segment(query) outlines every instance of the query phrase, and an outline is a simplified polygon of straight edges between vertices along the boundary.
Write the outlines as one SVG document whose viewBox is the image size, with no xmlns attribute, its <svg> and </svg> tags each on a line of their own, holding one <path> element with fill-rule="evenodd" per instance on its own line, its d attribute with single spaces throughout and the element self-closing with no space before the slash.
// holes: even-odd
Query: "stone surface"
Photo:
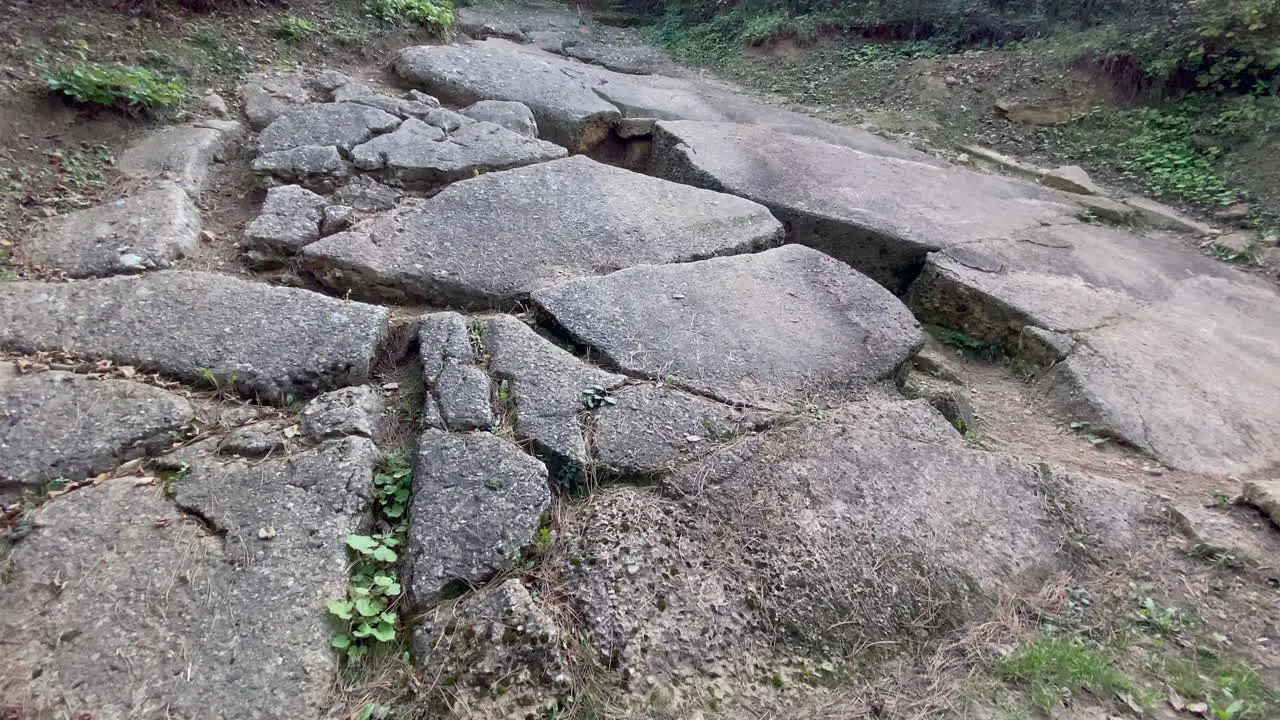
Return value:
<svg viewBox="0 0 1280 720">
<path fill-rule="evenodd" d="M 331 289 L 361 297 L 404 298 L 454 305 L 508 306 L 539 287 L 574 277 L 604 273 L 639 264 L 662 264 L 757 250 L 775 245 L 781 238 L 781 227 L 762 206 L 742 199 L 676 184 L 596 163 L 581 156 L 457 182 L 429 200 L 407 202 L 388 214 L 306 247 L 306 265 Z"/>
<path fill-rule="evenodd" d="M 566 152 L 562 147 L 529 137 L 488 122 L 469 122 L 446 132 L 435 126 L 416 119 L 409 119 L 393 132 L 382 135 L 353 149 L 352 156 L 355 166 L 366 172 L 379 171 L 389 183 L 406 187 L 431 188 L 472 177 L 482 172 L 502 170 L 564 157 Z"/>
<path fill-rule="evenodd" d="M 65 348 L 88 358 L 107 358 L 196 382 L 216 378 L 220 386 L 271 402 L 285 402 L 290 395 L 302 398 L 331 388 L 368 381 L 371 364 L 388 327 L 389 310 L 305 291 L 250 282 L 230 276 L 196 272 L 170 271 L 146 275 L 60 284 L 23 282 L 0 284 L 0 301 L 8 310 L 0 318 L 0 348 L 24 352 Z"/>
<path fill-rule="evenodd" d="M 342 180 L 350 175 L 350 169 L 335 146 L 304 146 L 261 155 L 252 162 L 252 170 L 259 175 L 269 176 L 285 183 L 298 183 L 309 187 L 324 188 L 339 184 Z"/>
<path fill-rule="evenodd" d="M 439 107 L 438 103 L 431 104 L 412 100 L 395 98 L 377 95 L 365 95 L 351 98 L 349 102 L 370 106 L 404 119 L 411 118 L 421 119 L 426 117 L 435 109 Z"/>
<path fill-rule="evenodd" d="M 209 168 L 213 162 L 223 159 L 229 145 L 240 136 L 243 127 L 235 121 L 204 120 L 193 123 L 165 128 L 150 134 L 124 151 L 117 162 L 117 168 L 125 174 L 138 179 L 158 179 L 172 181 L 197 198 L 204 190 Z"/>
<path fill-rule="evenodd" d="M 321 236 L 327 236 L 347 229 L 356 221 L 356 209 L 343 205 L 327 205 L 323 208 L 319 231 Z"/>
<path fill-rule="evenodd" d="M 195 417 L 193 408 L 185 399 L 156 387 L 123 380 L 105 380 L 58 371 L 19 375 L 10 363 L 0 363 L 0 458 L 0 495 L 14 486 L 34 486 L 53 479 L 76 481 L 110 470 L 129 459 L 167 450 L 173 442 L 172 433 L 180 430 Z"/>
<path fill-rule="evenodd" d="M 960 148 L 974 159 L 1016 176 L 1037 181 L 1044 177 L 1046 173 L 1044 169 L 1000 153 L 992 149 L 979 146 L 970 145 Z"/>
<path fill-rule="evenodd" d="M 389 187 L 362 174 L 351 179 L 351 181 L 336 190 L 329 198 L 333 202 L 350 207 L 359 212 L 371 213 L 390 209 L 396 206 L 403 195 L 402 191 Z"/>
<path fill-rule="evenodd" d="M 444 427 L 457 431 L 492 428 L 495 421 L 492 407 L 489 378 L 483 371 L 472 365 L 474 359 L 469 327 L 465 317 L 453 312 L 428 314 L 421 319 L 419 331 L 419 342 L 425 381 L 439 411 Z"/>
<path fill-rule="evenodd" d="M 1256 507 L 1269 517 L 1276 526 L 1280 528 L 1280 481 L 1274 480 L 1256 480 L 1244 483 L 1242 496 L 1246 502 Z"/>
<path fill-rule="evenodd" d="M 375 438 L 384 407 L 383 398 L 377 389 L 368 385 L 357 385 L 328 392 L 311 400 L 303 410 L 300 419 L 300 430 L 305 437 L 316 442 L 335 437 L 356 436 Z"/>
<path fill-rule="evenodd" d="M 426 430 L 419 439 L 410 522 L 408 553 L 411 580 L 408 589 L 410 607 L 420 609 L 435 599 L 443 587 L 454 582 L 481 583 L 511 565 L 520 549 L 529 544 L 551 502 L 547 473 L 542 463 L 521 451 L 518 447 L 490 433 L 449 434 L 438 430 Z"/>
<path fill-rule="evenodd" d="M 304 106 L 277 119 L 263 129 L 258 139 L 258 150 L 264 154 L 310 146 L 333 146 L 343 153 L 350 152 L 352 148 L 371 139 L 374 135 L 392 130 L 402 122 L 399 118 L 372 107 L 353 103 L 324 103 Z"/>
<path fill-rule="evenodd" d="M 1070 193 L 1085 195 L 1104 195 L 1105 193 L 1090 177 L 1087 172 L 1076 165 L 1058 167 L 1045 173 L 1040 182 L 1047 186 Z"/>
<path fill-rule="evenodd" d="M 534 113 L 542 137 L 578 153 L 590 150 L 606 138 L 612 123 L 621 116 L 617 109 L 594 92 L 594 83 L 571 77 L 562 71 L 561 63 L 539 58 L 492 42 L 462 45 L 410 47 L 400 51 L 394 60 L 394 70 L 406 81 L 412 83 L 450 103 L 466 105 L 482 100 L 501 100 L 523 102 Z"/>
<path fill-rule="evenodd" d="M 789 239 L 818 249 L 850 264 L 897 293 L 903 290 L 929 252 L 954 244 L 1007 234 L 1020 229 L 1072 218 L 1077 211 L 1048 190 L 994 176 L 868 154 L 812 138 L 780 133 L 766 127 L 714 123 L 661 121 L 656 126 L 651 170 L 660 177 L 743 196 L 766 205 L 787 225 Z"/>
<path fill-rule="evenodd" d="M 130 273 L 166 268 L 198 245 L 201 231 L 200 213 L 193 201 L 177 184 L 165 183 L 143 188 L 131 196 L 102 205 L 50 218 L 24 246 L 33 263 L 61 269 L 70 277 L 88 277 Z"/>
<path fill-rule="evenodd" d="M 801 246 L 790 245 L 753 255 L 714 259 L 678 265 L 635 267 L 602 277 L 575 280 L 534 292 L 532 299 L 577 341 L 598 351 L 608 363 L 629 374 L 655 379 L 672 378 L 677 384 L 726 401 L 766 407 L 835 399 L 863 391 L 869 386 L 892 375 L 923 341 L 919 326 L 897 299 L 866 277 L 824 254 Z"/>
<path fill-rule="evenodd" d="M 201 516 L 216 535 L 163 499 L 156 487 L 136 485 L 136 478 L 118 478 L 59 497 L 42 509 L 43 526 L 12 550 L 13 581 L 0 586 L 0 646 L 7 660 L 0 672 L 0 696 L 17 701 L 37 715 L 85 712 L 103 720 L 162 717 L 271 718 L 282 708 L 310 717 L 322 716 L 339 663 L 328 645 L 333 632 L 322 611 L 325 601 L 342 595 L 348 579 L 345 534 L 359 530 L 377 451 L 368 439 L 350 438 L 290 457 L 251 464 L 192 452 L 184 455 L 190 474 L 175 485 L 178 505 Z M 264 526 L 276 531 L 270 542 L 258 538 Z"/>
<path fill-rule="evenodd" d="M 245 240 L 249 246 L 277 252 L 290 253 L 318 239 L 320 235 L 320 224 L 324 217 L 324 210 L 328 203 L 323 197 L 296 185 L 273 187 L 268 192 L 260 215 L 245 228 Z"/>
<path fill-rule="evenodd" d="M 252 129 L 261 130 L 280 117 L 310 102 L 311 96 L 301 77 L 293 74 L 254 73 L 250 75 L 247 82 L 240 90 L 246 116 Z"/>
<path fill-rule="evenodd" d="M 492 37 L 505 37 L 518 40 L 530 33 L 552 31 L 562 31 L 578 27 L 584 23 L 580 14 L 571 10 L 555 8 L 518 6 L 503 7 L 478 5 L 458 8 L 455 18 L 456 26 L 460 32 L 477 39 Z"/>
<path fill-rule="evenodd" d="M 514 412 L 514 429 L 518 438 L 533 440 L 536 451 L 561 463 L 574 463 L 580 471 L 590 460 L 579 416 L 584 413 L 583 390 L 597 386 L 607 391 L 615 390 L 628 380 L 625 376 L 609 373 L 586 363 L 540 336 L 524 322 L 505 314 L 481 319 L 478 324 L 489 371 L 496 382 L 506 382 Z"/>
<path fill-rule="evenodd" d="M 217 450 L 220 454 L 255 459 L 278 453 L 290 445 L 290 440 L 285 433 L 285 425 L 281 422 L 264 421 L 236 428 L 221 440 L 217 445 Z"/>
<path fill-rule="evenodd" d="M 1138 217 L 1138 212 L 1129 205 L 1109 198 L 1098 196 L 1079 196 L 1073 199 L 1083 207 L 1086 212 L 1105 222 L 1117 225 L 1123 225 L 1133 223 Z"/>
<path fill-rule="evenodd" d="M 1204 236 L 1213 235 L 1215 231 L 1212 227 L 1191 218 L 1166 205 L 1147 198 L 1137 197 L 1124 199 L 1124 203 L 1134 209 L 1141 220 L 1152 227 L 1186 233 L 1197 236 Z"/>
<path fill-rule="evenodd" d="M 489 122 L 530 138 L 536 138 L 538 134 L 536 121 L 531 110 L 523 103 L 511 101 L 489 100 L 482 100 L 458 111 L 462 114 L 475 120 Z"/>
</svg>

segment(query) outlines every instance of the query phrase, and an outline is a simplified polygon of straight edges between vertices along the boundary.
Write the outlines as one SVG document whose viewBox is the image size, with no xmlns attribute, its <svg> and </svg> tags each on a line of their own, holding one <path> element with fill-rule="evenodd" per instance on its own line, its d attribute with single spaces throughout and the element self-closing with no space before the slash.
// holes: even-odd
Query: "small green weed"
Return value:
<svg viewBox="0 0 1280 720">
<path fill-rule="evenodd" d="M 1147 596 L 1140 599 L 1140 607 L 1131 616 L 1140 624 L 1162 636 L 1171 637 L 1187 630 L 1192 620 L 1186 613 L 1175 607 L 1160 607 L 1151 596 Z"/>
<path fill-rule="evenodd" d="M 989 362 L 994 362 L 1000 359 L 1002 354 L 998 345 L 979 340 L 962 332 L 950 330 L 940 329 L 936 334 L 938 340 L 945 346 L 955 351 L 957 355 L 978 357 Z"/>
<path fill-rule="evenodd" d="M 412 477 L 412 470 L 407 459 L 403 453 L 395 452 L 384 453 L 380 469 L 374 474 L 375 499 L 383 516 L 398 521 L 405 513 L 411 493 Z"/>
<path fill-rule="evenodd" d="M 1130 690 L 1134 685 L 1131 680 L 1114 669 L 1114 656 L 1109 650 L 1082 637 L 1059 638 L 1047 636 L 1033 643 L 1024 644 L 996 665 L 996 674 L 1004 680 L 1026 684 L 1030 689 L 1033 703 L 1047 711 L 1060 706 L 1080 691 L 1087 691 L 1099 696 L 1109 696 L 1118 691 Z"/>
<path fill-rule="evenodd" d="M 452 25 L 454 18 L 453 7 L 449 2 L 430 0 L 366 0 L 365 5 L 366 11 L 370 17 L 384 24 L 392 25 L 407 24 L 415 24 L 438 30 L 442 30 Z"/>
<path fill-rule="evenodd" d="M 293 15 L 289 15 L 281 19 L 275 30 L 274 35 L 279 39 L 289 42 L 300 42 L 315 34 L 319 28 L 315 22 Z"/>
<path fill-rule="evenodd" d="M 87 57 L 87 43 L 82 40 L 75 44 L 80 60 L 55 70 L 44 67 L 44 80 L 49 88 L 82 103 L 126 109 L 132 112 L 149 112 L 178 106 L 186 97 L 185 87 L 181 81 L 163 77 L 146 68 L 116 63 L 102 63 L 89 61 Z"/>
</svg>

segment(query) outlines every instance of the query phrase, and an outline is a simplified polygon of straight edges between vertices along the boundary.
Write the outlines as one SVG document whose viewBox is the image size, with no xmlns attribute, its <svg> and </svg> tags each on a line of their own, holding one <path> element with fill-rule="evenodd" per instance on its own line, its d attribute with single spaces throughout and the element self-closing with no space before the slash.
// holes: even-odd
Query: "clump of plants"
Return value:
<svg viewBox="0 0 1280 720">
<path fill-rule="evenodd" d="M 368 14 L 375 19 L 385 24 L 414 24 L 438 30 L 442 30 L 452 25 L 454 18 L 453 5 L 446 0 L 366 0 L 365 6 Z"/>
<path fill-rule="evenodd" d="M 318 28 L 314 22 L 294 15 L 289 15 L 281 19 L 275 30 L 276 37 L 287 42 L 299 42 L 315 34 Z"/>
<path fill-rule="evenodd" d="M 178 106 L 186 98 L 186 88 L 180 80 L 162 76 L 147 68 L 117 63 L 102 63 L 88 60 L 87 43 L 82 40 L 73 44 L 79 60 L 55 69 L 44 67 L 44 80 L 49 88 L 81 103 L 123 109 L 133 112 L 150 112 Z"/>
</svg>

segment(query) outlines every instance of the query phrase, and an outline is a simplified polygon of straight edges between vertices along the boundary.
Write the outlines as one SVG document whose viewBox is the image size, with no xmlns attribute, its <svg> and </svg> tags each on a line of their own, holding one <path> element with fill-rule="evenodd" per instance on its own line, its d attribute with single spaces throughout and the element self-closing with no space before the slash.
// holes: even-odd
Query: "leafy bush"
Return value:
<svg viewBox="0 0 1280 720">
<path fill-rule="evenodd" d="M 115 63 L 98 63 L 83 60 L 46 73 L 44 79 L 48 87 L 79 102 L 111 107 L 123 107 L 133 111 L 151 111 L 176 106 L 182 102 L 186 94 L 184 85 L 180 80 L 164 78 L 145 68 Z"/>
<path fill-rule="evenodd" d="M 318 28 L 314 22 L 294 15 L 288 15 L 280 21 L 275 31 L 275 37 L 292 42 L 301 41 L 314 34 Z"/>
<path fill-rule="evenodd" d="M 366 0 L 365 7 L 370 16 L 386 24 L 401 24 L 412 23 L 436 29 L 445 29 L 454 22 L 453 6 L 446 0 L 437 1 L 433 0 Z"/>
</svg>

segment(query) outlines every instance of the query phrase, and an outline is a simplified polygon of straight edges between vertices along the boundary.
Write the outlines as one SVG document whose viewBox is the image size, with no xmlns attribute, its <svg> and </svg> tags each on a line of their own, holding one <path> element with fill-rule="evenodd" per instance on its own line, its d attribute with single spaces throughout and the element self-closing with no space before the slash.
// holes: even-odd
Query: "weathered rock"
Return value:
<svg viewBox="0 0 1280 720">
<path fill-rule="evenodd" d="M 424 118 L 429 115 L 431 111 L 439 107 L 438 103 L 432 104 L 409 100 L 376 95 L 367 95 L 351 98 L 349 102 L 370 106 L 401 118 Z"/>
<path fill-rule="evenodd" d="M 1078 110 L 1072 107 L 1064 107 L 1044 106 L 1003 98 L 997 100 L 994 105 L 996 111 L 1010 121 L 1017 124 L 1040 125 L 1057 125 L 1065 123 L 1078 114 Z"/>
<path fill-rule="evenodd" d="M 1046 173 L 1044 169 L 1008 156 L 991 149 L 974 145 L 969 145 L 961 148 L 975 160 L 995 167 L 1000 170 L 1008 172 L 1013 175 L 1037 181 L 1044 177 Z"/>
<path fill-rule="evenodd" d="M 513 101 L 483 100 L 462 109 L 460 113 L 475 120 L 489 122 L 530 138 L 536 138 L 538 134 L 536 121 L 530 109 L 522 103 Z"/>
<path fill-rule="evenodd" d="M 1137 197 L 1124 199 L 1124 203 L 1134 209 L 1142 221 L 1153 227 L 1187 233 L 1197 236 L 1207 236 L 1215 234 L 1215 230 L 1211 227 L 1189 217 L 1166 205 L 1147 198 Z"/>
<path fill-rule="evenodd" d="M 650 45 L 622 44 L 596 38 L 583 34 L 565 38 L 553 51 L 593 65 L 598 65 L 615 72 L 627 74 L 646 75 L 663 71 L 671 71 L 676 67 L 669 57 L 660 50 Z"/>
<path fill-rule="evenodd" d="M 196 198 L 203 192 L 210 165 L 223 157 L 230 143 L 238 138 L 242 130 L 241 125 L 233 121 L 206 120 L 193 123 L 165 128 L 147 136 L 121 153 L 117 166 L 120 171 L 135 178 L 169 180 L 177 184 Z"/>
<path fill-rule="evenodd" d="M 1233 519 L 1230 512 L 1224 509 L 1209 508 L 1191 504 L 1172 504 L 1167 508 L 1171 520 L 1185 539 L 1189 550 L 1208 559 L 1220 558 L 1233 564 L 1247 564 L 1256 563 L 1258 559 L 1250 556 L 1249 550 L 1255 545 L 1247 528 L 1238 519 Z"/>
<path fill-rule="evenodd" d="M 493 43 L 478 43 L 465 45 L 411 47 L 398 52 L 393 67 L 402 78 L 451 103 L 466 105 L 482 100 L 502 100 L 523 102 L 533 112 L 542 137 L 576 152 L 586 152 L 607 138 L 611 126 L 621 115 L 613 105 L 600 98 L 593 90 L 594 82 L 585 82 L 562 72 L 561 65 Z"/>
<path fill-rule="evenodd" d="M 191 474 L 174 485 L 179 505 L 196 513 L 219 532 L 217 536 L 174 508 L 154 487 L 137 486 L 133 477 L 116 479 L 57 498 L 42 510 L 43 526 L 13 549 L 13 581 L 0 586 L 0 633 L 6 640 L 6 669 L 0 672 L 0 695 L 39 715 L 82 711 L 106 720 L 157 716 L 269 718 L 282 706 L 307 716 L 322 716 L 338 661 L 328 644 L 333 632 L 322 611 L 325 601 L 342 596 L 348 579 L 345 534 L 359 531 L 377 450 L 368 439 L 348 438 L 291 457 L 250 464 L 190 453 L 184 458 Z M 259 540 L 263 527 L 275 531 L 271 540 Z"/>
<path fill-rule="evenodd" d="M 61 269 L 70 277 L 88 277 L 139 272 L 167 267 L 198 245 L 201 231 L 200 212 L 187 193 L 174 183 L 165 183 L 145 188 L 128 197 L 84 210 L 50 218 L 24 246 L 33 262 Z"/>
<path fill-rule="evenodd" d="M 130 459 L 166 450 L 174 442 L 170 432 L 178 431 L 194 418 L 194 410 L 185 399 L 153 386 L 122 380 L 104 380 L 58 371 L 19 375 L 8 362 L 0 364 L 0 458 L 0 495 L 11 485 L 35 485 L 58 478 L 74 482 L 104 472 Z"/>
<path fill-rule="evenodd" d="M 350 436 L 375 438 L 383 410 L 383 399 L 376 389 L 368 385 L 359 385 L 329 392 L 311 400 L 301 413 L 301 431 L 304 436 L 316 442 L 331 438 Z"/>
<path fill-rule="evenodd" d="M 250 246 L 278 252 L 290 253 L 320 238 L 320 226 L 328 202 L 323 197 L 296 185 L 274 187 L 269 190 L 260 215 L 245 229 L 245 239 Z"/>
<path fill-rule="evenodd" d="M 868 386 L 891 376 L 922 342 L 920 327 L 898 300 L 866 277 L 824 254 L 791 244 L 755 255 L 714 259 L 679 265 L 633 267 L 604 277 L 579 279 L 534 292 L 532 299 L 578 341 L 599 351 L 608 363 L 629 374 L 655 379 L 671 378 L 678 384 L 729 402 L 769 407 L 819 399 L 830 401 L 864 391 Z"/>
<path fill-rule="evenodd" d="M 990 237 L 1001 237 L 1019 229 L 1072 218 L 1077 211 L 1052 192 L 996 176 L 866 154 L 844 147 L 763 127 L 714 123 L 661 121 L 656 126 L 651 170 L 660 177 L 739 195 L 767 205 L 788 227 L 789 239 L 818 249 L 850 264 L 896 292 L 903 291 L 928 252 L 954 244 Z"/>
<path fill-rule="evenodd" d="M 421 319 L 419 331 L 420 352 L 426 383 L 435 401 L 445 427 L 457 431 L 492 428 L 495 421 L 493 413 L 488 376 L 479 368 L 472 366 L 473 355 L 468 324 L 464 316 L 451 312 L 428 314 Z"/>
<path fill-rule="evenodd" d="M 1041 180 L 1043 185 L 1071 193 L 1085 195 L 1105 195 L 1104 191 L 1094 183 L 1086 171 L 1078 166 L 1073 165 L 1069 166 L 1061 166 L 1045 173 Z"/>
<path fill-rule="evenodd" d="M 247 458 L 261 458 L 282 450 L 290 443 L 285 433 L 285 425 L 280 422 L 264 421 L 243 426 L 235 429 L 218 443 L 217 450 L 220 454 L 240 456 Z"/>
<path fill-rule="evenodd" d="M 1280 527 L 1280 481 L 1274 480 L 1257 480 L 1244 483 L 1242 496 L 1246 502 L 1256 507 L 1269 517 L 1274 524 Z"/>
<path fill-rule="evenodd" d="M 1138 212 L 1130 206 L 1109 198 L 1098 196 L 1081 196 L 1073 199 L 1083 207 L 1086 212 L 1101 220 L 1112 224 L 1121 225 L 1132 223 L 1138 216 Z"/>
<path fill-rule="evenodd" d="M 410 605 L 418 610 L 434 600 L 445 585 L 457 582 L 482 583 L 512 562 L 521 548 L 529 544 L 551 502 L 547 473 L 542 463 L 521 451 L 518 447 L 489 433 L 448 434 L 438 430 L 426 430 L 419 439 L 408 544 L 411 579 L 408 589 Z"/>
<path fill-rule="evenodd" d="M 425 122 L 410 118 L 395 130 L 356 147 L 352 152 L 353 161 L 358 168 L 365 171 L 380 171 L 387 181 L 397 185 L 430 188 L 471 177 L 481 172 L 502 170 L 564 157 L 567 153 L 562 147 L 517 133 L 487 122 L 471 122 L 446 132 Z M 449 111 L 433 110 L 438 113 Z"/>
<path fill-rule="evenodd" d="M 347 229 L 355 222 L 356 212 L 352 207 L 341 205 L 326 205 L 323 210 L 320 225 L 320 236 L 327 236 Z"/>
<path fill-rule="evenodd" d="M 302 78 L 291 74 L 276 74 L 256 73 L 249 76 L 248 82 L 242 87 L 241 92 L 246 116 L 252 129 L 261 130 L 280 117 L 295 110 L 311 101 L 310 93 L 304 85 Z"/>
<path fill-rule="evenodd" d="M 454 305 L 508 306 L 535 289 L 564 279 L 602 273 L 633 265 L 682 262 L 767 248 L 781 241 L 781 228 L 764 207 L 742 199 L 676 184 L 596 163 L 582 156 L 457 182 L 429 200 L 403 203 L 396 211 L 310 245 L 304 251 L 307 265 L 329 288 L 363 297 L 409 298 Z"/>
<path fill-rule="evenodd" d="M 331 93 L 331 97 L 334 102 L 346 102 L 359 98 L 376 96 L 375 91 L 367 85 L 356 83 L 346 83 L 334 89 Z"/>
<path fill-rule="evenodd" d="M 402 122 L 398 117 L 366 105 L 351 103 L 323 103 L 305 106 L 275 120 L 262 131 L 258 139 L 258 149 L 263 154 L 310 146 L 332 146 L 345 153 L 376 135 L 393 129 Z"/>
<path fill-rule="evenodd" d="M 222 96 L 215 92 L 210 91 L 201 97 L 201 104 L 204 108 L 212 113 L 219 118 L 225 118 L 230 114 L 230 110 L 226 101 Z"/>
<path fill-rule="evenodd" d="M 586 468 L 589 458 L 579 416 L 584 412 L 583 391 L 594 386 L 611 392 L 625 383 L 627 378 L 589 365 L 539 335 L 522 321 L 506 314 L 482 319 L 477 325 L 488 363 L 488 369 L 495 381 L 505 382 L 510 401 L 514 406 L 514 429 L 517 437 L 534 441 L 536 451 L 562 465 L 572 462 L 571 476 Z"/>
<path fill-rule="evenodd" d="M 455 24 L 459 31 L 473 38 L 502 37 L 518 40 L 522 39 L 529 33 L 571 29 L 580 26 L 583 22 L 582 16 L 572 10 L 538 7 L 498 7 L 470 6 L 457 9 Z"/>
<path fill-rule="evenodd" d="M 318 91 L 332 93 L 343 86 L 351 83 L 352 81 L 350 77 L 339 71 L 331 69 L 325 69 L 314 73 L 306 80 L 306 84 Z"/>
<path fill-rule="evenodd" d="M 394 208 L 402 196 L 402 191 L 386 186 L 364 175 L 358 175 L 345 185 L 338 189 L 330 196 L 330 200 L 338 204 L 348 206 L 359 212 L 378 212 Z"/>
<path fill-rule="evenodd" d="M 342 180 L 350 175 L 350 169 L 335 146 L 305 146 L 261 155 L 252 162 L 252 169 L 256 174 L 270 176 L 284 183 L 297 183 L 308 187 L 325 188 L 339 184 Z"/>
<path fill-rule="evenodd" d="M 437 108 L 441 105 L 439 100 L 433 96 L 415 89 L 409 90 L 406 94 L 407 99 L 416 102 L 424 104 L 433 108 Z"/>
<path fill-rule="evenodd" d="M 0 285 L 0 300 L 7 309 L 0 317 L 0 348 L 25 352 L 63 348 L 91 358 L 106 358 L 198 382 L 211 382 L 272 402 L 285 401 L 290 394 L 302 398 L 334 387 L 365 382 L 388 325 L 389 310 L 305 291 L 245 281 L 231 276 L 196 272 L 170 271 L 141 276 L 57 284 L 22 282 Z"/>
</svg>

